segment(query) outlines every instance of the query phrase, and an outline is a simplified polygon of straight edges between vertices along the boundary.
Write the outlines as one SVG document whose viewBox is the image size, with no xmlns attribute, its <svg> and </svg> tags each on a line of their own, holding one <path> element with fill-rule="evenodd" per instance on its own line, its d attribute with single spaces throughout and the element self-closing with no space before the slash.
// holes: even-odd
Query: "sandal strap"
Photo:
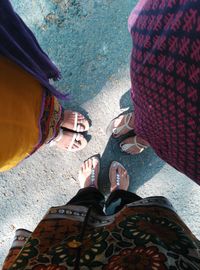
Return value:
<svg viewBox="0 0 200 270">
<path fill-rule="evenodd" d="M 133 130 L 133 128 L 129 126 L 129 123 L 132 116 L 132 113 L 129 113 L 124 116 L 125 118 L 125 123 L 121 126 L 114 128 L 113 129 L 113 133 L 116 135 L 120 133 L 124 128 L 126 128 L 130 130 Z"/>
<path fill-rule="evenodd" d="M 75 131 L 79 131 L 77 130 L 78 126 L 77 128 L 78 120 L 78 113 L 76 112 L 74 112 L 74 125 L 73 130 Z"/>
<path fill-rule="evenodd" d="M 92 167 L 90 177 L 90 187 L 95 187 L 95 182 L 96 176 L 95 169 L 93 163 L 93 162 L 95 158 L 96 157 L 92 157 Z M 99 172 L 100 171 L 97 171 L 97 175 Z"/>
<path fill-rule="evenodd" d="M 91 171 L 90 180 L 91 183 L 90 186 L 95 186 L 94 181 L 95 183 L 95 175 L 96 177 L 95 173 L 95 169 L 92 167 Z"/>
<path fill-rule="evenodd" d="M 133 143 L 125 144 L 121 145 L 123 144 L 120 144 L 121 149 L 125 152 L 127 152 L 131 147 L 136 146 L 140 151 L 140 153 L 145 149 L 149 147 L 147 146 L 137 142 L 137 136 L 134 136 L 133 139 Z"/>
<path fill-rule="evenodd" d="M 82 132 L 86 129 L 85 128 L 83 124 L 83 120 L 80 120 L 79 124 L 78 122 L 77 125 L 76 132 Z M 84 127 L 84 130 L 81 130 L 81 127 Z"/>
<path fill-rule="evenodd" d="M 74 144 L 75 141 L 79 141 L 80 137 L 80 134 L 78 133 L 74 133 L 73 137 L 72 138 L 71 142 L 67 148 L 67 150 L 70 150 L 68 151 L 72 150 L 72 148 Z"/>
<path fill-rule="evenodd" d="M 79 132 L 80 132 L 81 126 L 82 125 L 78 124 L 77 125 L 76 131 Z"/>
</svg>

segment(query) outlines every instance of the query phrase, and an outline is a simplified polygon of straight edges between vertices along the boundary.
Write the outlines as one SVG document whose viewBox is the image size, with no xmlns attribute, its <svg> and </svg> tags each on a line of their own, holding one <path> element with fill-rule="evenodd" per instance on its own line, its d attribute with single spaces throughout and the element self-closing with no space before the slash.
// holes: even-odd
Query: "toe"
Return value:
<svg viewBox="0 0 200 270">
<path fill-rule="evenodd" d="M 84 172 L 85 169 L 86 171 L 86 162 L 84 162 L 82 166 Z"/>
<path fill-rule="evenodd" d="M 78 113 L 78 119 L 81 120 L 85 118 L 81 113 Z"/>
<path fill-rule="evenodd" d="M 122 177 L 124 182 L 125 181 L 126 181 L 128 176 L 127 171 L 124 171 Z"/>
<path fill-rule="evenodd" d="M 86 169 L 88 170 L 90 166 L 89 161 L 90 160 L 86 160 L 85 164 L 86 162 Z"/>
<path fill-rule="evenodd" d="M 97 176 L 99 172 L 99 159 L 95 157 L 93 157 L 92 160 L 92 165 L 95 170 L 96 174 Z"/>
<path fill-rule="evenodd" d="M 85 130 L 85 128 L 83 124 L 81 123 L 79 123 L 77 127 L 77 130 L 80 132 L 84 132 Z"/>
<path fill-rule="evenodd" d="M 89 159 L 88 160 L 88 166 L 91 170 L 93 166 L 92 158 L 91 158 Z"/>
<path fill-rule="evenodd" d="M 72 147 L 73 150 L 78 149 L 80 147 L 80 143 L 79 142 L 75 142 Z"/>
<path fill-rule="evenodd" d="M 88 120 L 84 117 L 85 116 L 79 113 L 78 116 L 78 124 L 79 128 L 78 126 L 80 132 L 83 132 L 88 130 L 89 128 L 89 124 Z"/>
<path fill-rule="evenodd" d="M 123 174 L 123 170 L 121 166 L 118 165 L 117 168 L 118 174 L 121 176 Z"/>
<path fill-rule="evenodd" d="M 82 119 L 82 123 L 84 130 L 84 131 L 88 131 L 90 126 L 89 127 L 89 122 L 85 117 L 83 121 Z"/>
<path fill-rule="evenodd" d="M 92 159 L 92 163 L 94 168 L 98 165 L 99 161 L 96 157 L 93 157 Z"/>
</svg>

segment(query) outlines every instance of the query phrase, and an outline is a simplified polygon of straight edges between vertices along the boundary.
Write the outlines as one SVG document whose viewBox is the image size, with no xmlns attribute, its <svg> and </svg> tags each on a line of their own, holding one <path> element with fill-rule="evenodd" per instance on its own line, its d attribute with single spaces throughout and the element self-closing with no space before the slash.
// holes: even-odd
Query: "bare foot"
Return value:
<svg viewBox="0 0 200 270">
<path fill-rule="evenodd" d="M 116 161 L 113 161 L 111 164 L 109 171 L 109 177 L 111 185 L 110 191 L 112 192 L 118 189 L 123 190 L 128 190 L 129 182 L 129 176 L 126 169 L 120 163 Z"/>
<path fill-rule="evenodd" d="M 145 140 L 138 136 L 133 136 L 135 137 L 131 137 L 127 138 L 120 143 L 120 147 L 122 151 L 128 154 L 132 154 L 132 155 L 141 153 L 143 150 L 149 146 L 149 143 Z"/>
<path fill-rule="evenodd" d="M 107 129 L 107 133 L 110 135 L 112 134 L 113 137 L 117 138 L 128 133 L 129 131 L 134 129 L 134 113 L 132 112 L 133 113 L 129 113 L 122 115 L 119 116 L 113 120 L 112 120 Z"/>
<path fill-rule="evenodd" d="M 80 132 L 84 132 L 89 130 L 89 123 L 87 119 L 80 113 L 69 110 L 65 110 L 64 113 L 64 119 L 61 125 L 61 126 L 74 131 Z"/>
<path fill-rule="evenodd" d="M 100 167 L 100 159 L 94 156 L 90 158 L 83 163 L 79 172 L 79 177 L 78 177 L 80 185 L 81 188 L 88 187 L 94 187 L 98 189 L 98 178 Z"/>
<path fill-rule="evenodd" d="M 76 152 L 83 149 L 87 144 L 87 140 L 85 139 L 83 135 L 69 131 L 62 131 L 60 135 L 59 134 L 57 138 L 55 138 L 56 144 L 59 148 L 65 149 L 72 152 Z M 60 138 L 58 137 L 60 136 Z"/>
</svg>

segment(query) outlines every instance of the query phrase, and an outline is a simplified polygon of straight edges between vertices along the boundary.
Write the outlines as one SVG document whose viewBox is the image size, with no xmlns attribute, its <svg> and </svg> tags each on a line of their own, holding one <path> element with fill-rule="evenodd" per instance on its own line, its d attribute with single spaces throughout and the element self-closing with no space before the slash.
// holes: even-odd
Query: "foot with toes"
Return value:
<svg viewBox="0 0 200 270">
<path fill-rule="evenodd" d="M 60 148 L 70 152 L 76 152 L 81 150 L 85 148 L 87 144 L 87 141 L 82 133 L 88 131 L 89 129 L 89 121 L 80 113 L 69 110 L 65 110 L 64 113 L 64 118 L 62 123 L 61 124 L 60 132 L 59 132 L 58 136 L 54 139 L 50 145 L 55 145 L 55 144 Z"/>
<path fill-rule="evenodd" d="M 111 121 L 107 129 L 107 133 L 108 135 L 113 137 L 114 138 L 119 138 L 124 135 L 128 134 L 130 131 L 134 131 L 134 123 L 135 117 L 133 112 L 125 114 L 121 115 L 120 115 Z M 130 135 L 129 137 L 123 140 L 119 143 L 120 150 L 125 153 L 133 155 L 141 153 L 143 150 L 149 147 L 149 143 L 145 140 L 139 136 L 135 135 Z"/>
</svg>

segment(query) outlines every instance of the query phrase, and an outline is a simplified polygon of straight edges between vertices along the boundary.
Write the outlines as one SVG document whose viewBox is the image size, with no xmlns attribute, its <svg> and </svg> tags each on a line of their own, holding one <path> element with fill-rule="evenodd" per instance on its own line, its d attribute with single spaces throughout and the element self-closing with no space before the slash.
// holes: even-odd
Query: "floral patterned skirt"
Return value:
<svg viewBox="0 0 200 270">
<path fill-rule="evenodd" d="M 151 197 L 143 199 L 138 199 L 134 202 L 126 205 L 118 212 L 112 215 L 102 215 L 97 213 L 93 203 L 90 207 L 85 207 L 83 203 L 78 206 L 75 198 L 80 197 L 80 192 L 87 198 L 88 192 L 92 192 L 95 198 L 103 199 L 103 195 L 97 190 L 85 188 L 81 190 L 68 204 L 58 207 L 52 207 L 36 228 L 33 233 L 25 230 L 17 230 L 14 242 L 4 264 L 3 270 L 58 270 L 77 269 L 130 270 L 134 269 L 173 270 L 177 269 L 184 270 L 200 270 L 200 254 L 199 256 L 200 243 L 174 211 L 169 201 L 163 197 Z M 88 196 L 89 201 L 92 196 Z"/>
</svg>

